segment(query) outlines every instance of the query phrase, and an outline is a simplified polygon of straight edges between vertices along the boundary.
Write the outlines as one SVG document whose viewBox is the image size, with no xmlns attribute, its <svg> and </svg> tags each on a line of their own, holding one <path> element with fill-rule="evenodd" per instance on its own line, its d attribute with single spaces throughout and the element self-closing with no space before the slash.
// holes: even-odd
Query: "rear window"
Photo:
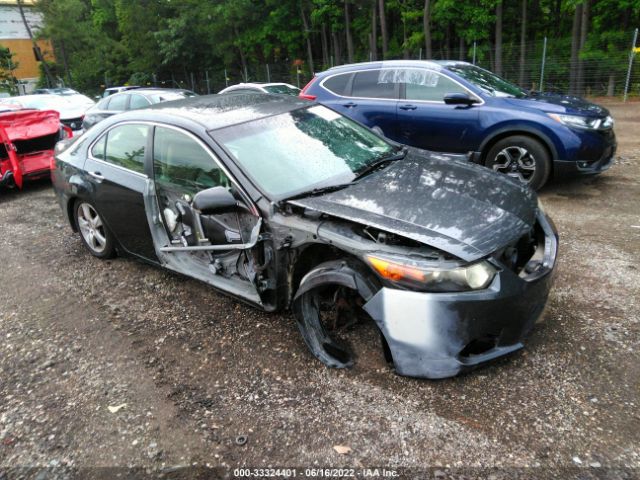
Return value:
<svg viewBox="0 0 640 480">
<path fill-rule="evenodd" d="M 110 100 L 110 98 L 108 97 L 99 102 L 96 106 L 97 109 L 105 110 L 108 108 L 108 104 Z"/>
<path fill-rule="evenodd" d="M 352 75 L 351 73 L 345 74 L 338 75 L 331 77 L 324 81 L 323 85 L 325 88 L 338 95 L 346 95 L 346 90 L 349 80 Z"/>
<path fill-rule="evenodd" d="M 108 109 L 112 111 L 124 111 L 126 104 L 128 96 L 124 94 L 112 96 L 108 105 Z"/>
<path fill-rule="evenodd" d="M 369 71 L 357 72 L 354 79 L 352 89 L 352 96 L 359 97 L 393 99 L 397 98 L 396 82 L 388 81 L 382 70 L 373 70 Z"/>
<path fill-rule="evenodd" d="M 129 107 L 131 110 L 136 109 L 149 107 L 150 103 L 144 96 L 137 94 L 131 94 L 130 103 L 130 107 Z"/>
</svg>

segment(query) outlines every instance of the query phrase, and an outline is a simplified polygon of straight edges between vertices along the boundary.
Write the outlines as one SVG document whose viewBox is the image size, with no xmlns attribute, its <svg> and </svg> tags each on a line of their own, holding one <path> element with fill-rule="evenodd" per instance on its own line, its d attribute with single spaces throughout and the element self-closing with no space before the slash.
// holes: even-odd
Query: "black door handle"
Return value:
<svg viewBox="0 0 640 480">
<path fill-rule="evenodd" d="M 357 105 L 358 104 L 351 102 L 349 102 L 342 105 L 348 108 L 356 107 Z"/>
<path fill-rule="evenodd" d="M 405 104 L 407 105 L 403 105 L 399 106 L 400 109 L 405 110 L 414 110 L 418 107 L 417 106 L 409 104 Z"/>
</svg>

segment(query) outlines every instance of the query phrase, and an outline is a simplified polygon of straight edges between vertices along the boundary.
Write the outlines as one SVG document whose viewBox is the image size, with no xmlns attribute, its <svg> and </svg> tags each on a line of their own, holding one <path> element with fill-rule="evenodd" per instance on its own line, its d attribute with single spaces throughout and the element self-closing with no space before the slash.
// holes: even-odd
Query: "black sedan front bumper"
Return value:
<svg viewBox="0 0 640 480">
<path fill-rule="evenodd" d="M 544 256 L 541 267 L 533 273 L 523 277 L 505 268 L 498 273 L 489 287 L 480 291 L 453 293 L 426 293 L 383 287 L 363 307 L 377 323 L 388 344 L 397 373 L 408 376 L 430 378 L 443 378 L 453 376 L 466 369 L 522 348 L 524 338 L 543 311 L 550 289 L 557 251 L 557 233 L 544 214 L 540 213 L 538 220 L 544 232 Z"/>
</svg>

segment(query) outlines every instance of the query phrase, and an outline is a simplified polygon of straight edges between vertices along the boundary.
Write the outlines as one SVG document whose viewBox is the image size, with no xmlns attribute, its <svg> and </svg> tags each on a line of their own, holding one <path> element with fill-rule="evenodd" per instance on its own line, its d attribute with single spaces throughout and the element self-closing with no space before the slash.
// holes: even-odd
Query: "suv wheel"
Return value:
<svg viewBox="0 0 640 480">
<path fill-rule="evenodd" d="M 546 182 L 550 174 L 551 166 L 549 154 L 543 145 L 535 139 L 525 136 L 511 136 L 497 142 L 487 153 L 485 165 L 493 170 L 510 176 L 528 185 L 535 190 L 540 189 Z"/>
</svg>

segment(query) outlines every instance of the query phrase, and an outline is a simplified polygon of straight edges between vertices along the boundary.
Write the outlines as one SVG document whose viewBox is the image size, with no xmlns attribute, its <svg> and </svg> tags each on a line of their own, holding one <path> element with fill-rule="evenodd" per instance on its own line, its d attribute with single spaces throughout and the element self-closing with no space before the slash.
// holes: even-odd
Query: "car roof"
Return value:
<svg viewBox="0 0 640 480">
<path fill-rule="evenodd" d="M 126 114 L 121 114 L 120 118 L 129 118 L 135 117 L 146 120 L 153 120 L 154 114 L 166 114 L 172 117 L 179 117 L 197 122 L 207 130 L 213 130 L 224 127 L 283 113 L 314 104 L 298 97 L 290 96 L 271 95 L 259 92 L 243 93 L 231 93 L 223 95 L 217 94 L 193 97 L 181 100 L 160 103 L 144 109 L 130 111 Z"/>
<path fill-rule="evenodd" d="M 56 102 L 63 105 L 70 103 L 65 97 L 67 96 L 52 94 L 31 94 L 29 95 L 24 95 L 8 97 L 2 99 L 6 102 L 8 100 L 15 102 L 18 104 L 22 104 L 27 101 L 32 100 L 36 100 L 40 102 L 48 100 L 52 102 Z"/>
<path fill-rule="evenodd" d="M 139 86 L 115 86 L 113 87 L 109 87 L 104 89 L 108 91 L 113 90 L 122 90 L 133 89 L 142 88 Z"/>
<path fill-rule="evenodd" d="M 127 95 L 136 94 L 149 95 L 163 93 L 172 93 L 187 92 L 190 90 L 182 89 L 163 88 L 147 87 L 136 87 L 135 89 L 131 89 L 122 91 L 115 94 L 112 96 L 121 95 Z"/>
<path fill-rule="evenodd" d="M 245 87 L 257 87 L 278 86 L 282 86 L 280 85 L 288 86 L 292 86 L 292 85 L 282 82 L 247 82 L 245 83 L 241 83 L 230 86 L 226 88 Z"/>
<path fill-rule="evenodd" d="M 421 67 L 439 71 L 447 67 L 458 65 L 472 65 L 468 62 L 455 60 L 387 60 L 383 61 L 366 62 L 335 66 L 321 73 L 324 74 L 332 74 L 344 71 L 345 72 L 360 70 L 364 70 L 369 68 L 410 67 Z"/>
</svg>

